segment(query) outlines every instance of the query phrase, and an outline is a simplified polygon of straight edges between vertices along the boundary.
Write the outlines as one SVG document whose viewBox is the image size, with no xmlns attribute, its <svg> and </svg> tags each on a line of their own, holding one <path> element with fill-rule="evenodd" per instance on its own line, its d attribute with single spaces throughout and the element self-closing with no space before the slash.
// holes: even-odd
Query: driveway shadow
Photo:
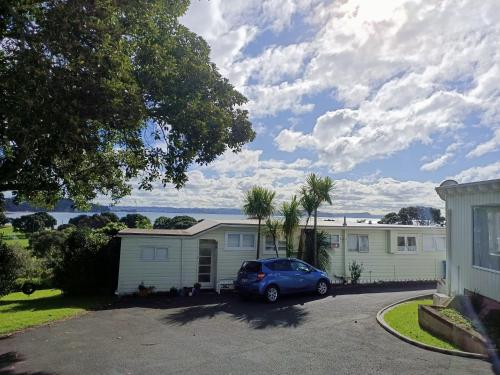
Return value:
<svg viewBox="0 0 500 375">
<path fill-rule="evenodd" d="M 310 301 L 318 299 L 320 297 L 310 295 L 288 296 L 283 296 L 281 300 L 274 304 L 267 304 L 259 300 L 242 301 L 238 297 L 231 295 L 218 297 L 218 300 L 211 298 L 204 302 L 200 301 L 197 303 L 193 301 L 194 305 L 184 306 L 177 304 L 171 305 L 168 309 L 175 310 L 165 316 L 162 320 L 165 324 L 174 325 L 185 325 L 201 319 L 210 319 L 222 314 L 229 315 L 233 320 L 247 323 L 252 329 L 262 329 L 274 327 L 297 327 L 307 321 L 309 312 L 301 306 Z"/>
<path fill-rule="evenodd" d="M 15 364 L 20 362 L 25 361 L 24 356 L 16 352 L 7 352 L 0 355 L 0 375 L 56 375 L 51 373 L 43 372 L 16 372 L 15 368 Z"/>
</svg>

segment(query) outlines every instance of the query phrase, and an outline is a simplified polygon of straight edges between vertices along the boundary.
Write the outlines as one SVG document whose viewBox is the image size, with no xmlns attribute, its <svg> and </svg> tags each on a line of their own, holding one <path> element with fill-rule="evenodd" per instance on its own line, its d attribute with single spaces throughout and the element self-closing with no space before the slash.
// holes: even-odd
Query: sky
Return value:
<svg viewBox="0 0 500 375">
<path fill-rule="evenodd" d="M 323 207 L 322 211 L 386 213 L 407 205 L 445 206 L 434 190 L 443 180 L 451 178 L 461 182 L 500 178 L 500 4 L 497 0 L 376 1 L 366 0 L 322 1 L 313 0 L 194 0 L 181 22 L 206 40 L 211 48 L 211 57 L 223 75 L 248 98 L 247 108 L 257 137 L 238 154 L 227 152 L 209 166 L 193 166 L 189 172 L 189 182 L 179 192 L 171 186 L 156 185 L 152 192 L 135 190 L 132 195 L 122 200 L 119 204 L 188 207 L 241 207 L 244 192 L 256 184 L 276 190 L 278 203 L 290 199 L 311 172 L 331 176 L 336 182 L 333 205 Z"/>
</svg>

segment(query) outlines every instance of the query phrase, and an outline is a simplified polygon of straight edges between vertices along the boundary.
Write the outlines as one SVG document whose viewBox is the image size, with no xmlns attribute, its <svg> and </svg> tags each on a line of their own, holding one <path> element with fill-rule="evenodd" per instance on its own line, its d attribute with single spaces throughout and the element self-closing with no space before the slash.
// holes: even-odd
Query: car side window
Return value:
<svg viewBox="0 0 500 375">
<path fill-rule="evenodd" d="M 310 267 L 303 263 L 298 261 L 292 261 L 291 264 L 293 270 L 296 271 L 310 272 Z"/>
<path fill-rule="evenodd" d="M 275 271 L 291 271 L 292 269 L 290 263 L 290 261 L 286 260 L 277 260 L 268 265 L 268 269 L 269 268 Z"/>
</svg>

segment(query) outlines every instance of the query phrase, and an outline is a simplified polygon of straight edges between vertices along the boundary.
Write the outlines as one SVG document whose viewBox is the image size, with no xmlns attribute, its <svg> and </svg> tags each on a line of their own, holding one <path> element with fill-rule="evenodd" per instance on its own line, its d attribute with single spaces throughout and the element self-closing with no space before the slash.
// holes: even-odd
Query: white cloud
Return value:
<svg viewBox="0 0 500 375">
<path fill-rule="evenodd" d="M 467 155 L 468 158 L 479 157 L 487 153 L 495 151 L 500 149 L 500 129 L 497 129 L 494 133 L 493 137 L 488 141 L 480 144 L 476 146 L 473 150 L 470 151 Z"/>
<path fill-rule="evenodd" d="M 500 29 L 492 26 L 495 21 L 492 15 L 500 13 L 500 3 L 489 0 L 478 5 L 475 1 L 423 3 L 419 1 L 387 2 L 354 1 L 321 4 L 320 30 L 311 42 L 312 59 L 306 66 L 303 76 L 285 85 L 262 85 L 249 91 L 252 95 L 264 91 L 266 95 L 257 95 L 250 108 L 256 108 L 258 114 L 273 114 L 286 108 L 293 110 L 311 108 L 310 104 L 302 101 L 305 96 L 332 89 L 340 101 L 350 109 L 344 108 L 324 114 L 334 118 L 326 126 L 319 118 L 313 130 L 308 133 L 285 129 L 275 139 L 282 151 L 294 151 L 299 148 L 311 149 L 317 152 L 322 163 L 328 165 L 335 172 L 346 171 L 367 160 L 385 158 L 418 142 L 427 144 L 442 136 L 456 133 L 473 114 L 480 125 L 491 126 L 499 122 L 500 91 L 493 83 L 500 79 L 500 59 L 499 52 Z M 471 156 L 491 151 L 497 147 L 495 139 L 471 152 Z M 451 155 L 442 155 L 440 160 L 426 166 L 423 170 L 435 170 L 451 159 Z M 351 127 L 339 132 L 340 125 L 348 117 Z M 342 121 L 335 117 L 340 113 L 345 117 Z"/>
<path fill-rule="evenodd" d="M 477 181 L 486 180 L 496 179 L 500 178 L 500 162 L 497 162 L 482 166 L 472 167 L 461 172 L 454 176 L 450 177 L 456 180 L 460 183 L 473 182 Z"/>
<path fill-rule="evenodd" d="M 254 185 L 259 184 L 276 191 L 278 203 L 288 200 L 292 195 L 297 194 L 299 188 L 304 182 L 306 175 L 304 170 L 291 168 L 284 169 L 285 162 L 277 162 L 276 165 L 270 165 L 252 170 L 246 175 L 237 176 L 224 174 L 212 177 L 207 176 L 207 171 L 195 170 L 189 173 L 189 181 L 183 189 L 177 190 L 171 186 L 163 187 L 159 184 L 155 185 L 153 191 L 134 190 L 131 196 L 123 199 L 119 205 L 146 205 L 184 207 L 241 207 L 244 193 Z M 429 205 L 440 208 L 444 205 L 433 189 L 439 184 L 433 182 L 401 181 L 385 177 L 371 176 L 372 178 L 355 180 L 341 179 L 336 181 L 336 189 L 334 195 L 334 202 L 332 206 L 325 205 L 321 207 L 321 211 L 328 212 L 369 212 L 377 214 L 383 214 L 410 205 Z"/>
<path fill-rule="evenodd" d="M 420 169 L 424 171 L 434 171 L 441 168 L 447 164 L 451 160 L 455 154 L 455 151 L 459 149 L 463 144 L 460 142 L 455 142 L 448 146 L 444 154 L 441 155 L 435 159 L 422 165 Z"/>
</svg>

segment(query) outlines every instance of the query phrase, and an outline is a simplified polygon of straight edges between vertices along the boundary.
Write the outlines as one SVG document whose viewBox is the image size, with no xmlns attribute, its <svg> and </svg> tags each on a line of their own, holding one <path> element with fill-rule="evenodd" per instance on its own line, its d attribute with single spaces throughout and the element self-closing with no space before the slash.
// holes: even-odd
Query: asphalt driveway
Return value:
<svg viewBox="0 0 500 375">
<path fill-rule="evenodd" d="M 487 362 L 430 352 L 403 342 L 386 332 L 376 323 L 375 314 L 382 307 L 398 300 L 426 292 L 421 290 L 334 295 L 320 299 L 310 296 L 289 297 L 274 305 L 268 305 L 257 301 L 241 302 L 235 297 L 202 296 L 169 302 L 162 299 L 125 301 L 108 310 L 94 312 L 81 317 L 26 331 L 0 341 L 0 374 L 262 374 L 491 374 L 491 367 Z"/>
</svg>

